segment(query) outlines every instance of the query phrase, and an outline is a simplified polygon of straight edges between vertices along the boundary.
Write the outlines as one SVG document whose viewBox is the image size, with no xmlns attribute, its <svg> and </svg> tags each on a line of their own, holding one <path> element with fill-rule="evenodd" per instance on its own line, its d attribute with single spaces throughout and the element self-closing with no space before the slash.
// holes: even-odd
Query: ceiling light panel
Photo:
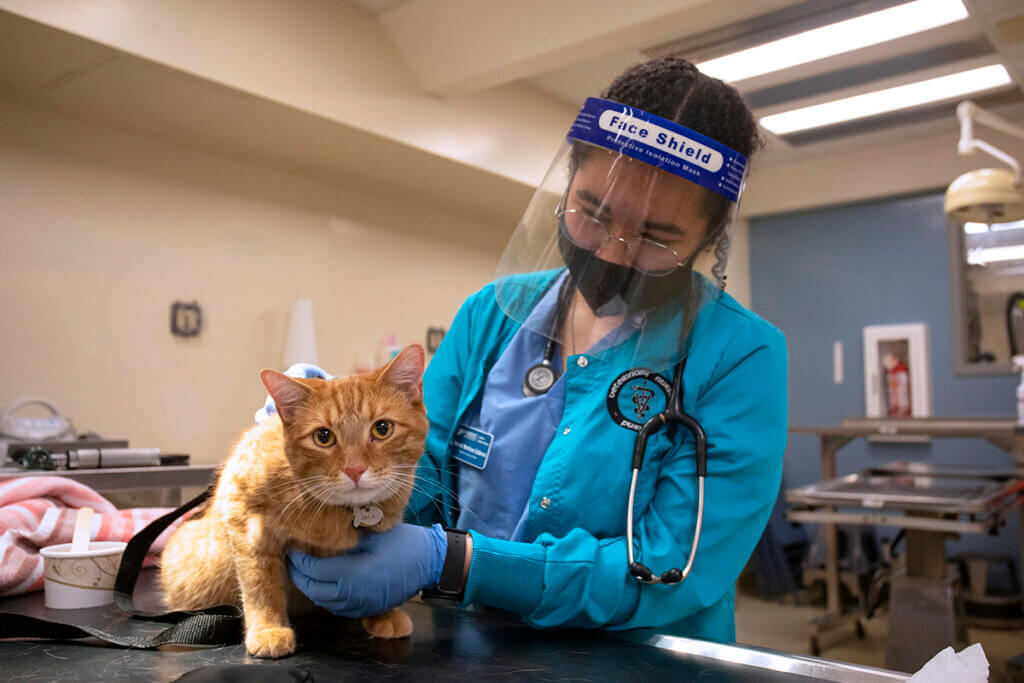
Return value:
<svg viewBox="0 0 1024 683">
<path fill-rule="evenodd" d="M 1012 81 L 1006 69 L 1000 64 L 994 64 L 947 75 L 783 112 L 763 117 L 759 122 L 766 129 L 778 135 L 827 126 L 926 104 L 956 99 L 968 94 L 987 91 L 1011 85 Z"/>
<path fill-rule="evenodd" d="M 839 88 L 872 88 L 871 84 L 890 80 L 885 85 L 916 77 L 912 74 L 931 69 L 937 74 L 965 69 L 976 64 L 966 64 L 970 60 L 982 60 L 978 64 L 999 62 L 998 54 L 985 35 L 974 35 L 970 38 L 923 48 L 909 50 L 880 60 L 864 62 L 792 80 L 786 80 L 771 86 L 743 91 L 744 100 L 755 110 L 780 107 L 795 101 L 818 97 L 827 98 Z M 914 43 L 913 37 L 899 43 Z"/>
<path fill-rule="evenodd" d="M 734 83 L 757 76 L 878 44 L 966 19 L 968 14 L 961 0 L 916 0 L 911 2 L 807 31 L 697 64 L 701 71 L 711 76 Z"/>
<path fill-rule="evenodd" d="M 1000 231 L 1021 229 L 1024 228 L 1024 219 L 1019 221 L 1000 223 L 995 223 L 990 226 L 991 230 L 999 232 Z"/>
<path fill-rule="evenodd" d="M 971 265 L 979 265 L 983 266 L 989 263 L 1018 260 L 1024 259 L 1024 245 L 970 249 L 967 254 L 967 263 Z"/>
<path fill-rule="evenodd" d="M 886 140 L 903 140 L 913 137 L 932 135 L 941 130 L 951 134 L 956 127 L 956 107 L 960 100 L 949 100 L 896 111 L 892 111 L 866 118 L 852 120 L 830 126 L 799 131 L 778 138 L 794 148 L 814 147 L 823 150 L 834 144 L 837 150 L 855 140 L 860 144 L 885 144 Z M 1024 96 L 1017 88 L 1004 88 L 990 92 L 970 95 L 970 99 L 980 106 L 992 109 L 1024 106 Z"/>
</svg>

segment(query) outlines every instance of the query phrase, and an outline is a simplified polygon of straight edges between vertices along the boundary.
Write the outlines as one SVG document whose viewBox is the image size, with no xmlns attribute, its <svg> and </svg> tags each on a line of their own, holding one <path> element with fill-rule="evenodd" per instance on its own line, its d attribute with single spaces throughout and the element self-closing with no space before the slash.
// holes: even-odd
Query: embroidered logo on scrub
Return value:
<svg viewBox="0 0 1024 683">
<path fill-rule="evenodd" d="M 617 425 L 638 432 L 645 421 L 666 409 L 671 388 L 670 381 L 646 368 L 634 368 L 620 375 L 610 386 L 607 397 L 607 408 L 613 420 Z"/>
<path fill-rule="evenodd" d="M 451 440 L 455 459 L 480 470 L 485 468 L 494 438 L 492 434 L 460 424 Z"/>
</svg>

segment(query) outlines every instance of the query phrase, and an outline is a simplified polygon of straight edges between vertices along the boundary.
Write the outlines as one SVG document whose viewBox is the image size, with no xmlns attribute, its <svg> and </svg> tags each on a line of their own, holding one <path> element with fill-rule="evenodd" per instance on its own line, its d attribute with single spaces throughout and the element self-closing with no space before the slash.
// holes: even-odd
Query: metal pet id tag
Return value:
<svg viewBox="0 0 1024 683">
<path fill-rule="evenodd" d="M 368 527 L 378 524 L 383 518 L 383 512 L 379 506 L 373 505 L 362 505 L 353 507 L 353 526 L 358 528 L 359 526 Z"/>
</svg>

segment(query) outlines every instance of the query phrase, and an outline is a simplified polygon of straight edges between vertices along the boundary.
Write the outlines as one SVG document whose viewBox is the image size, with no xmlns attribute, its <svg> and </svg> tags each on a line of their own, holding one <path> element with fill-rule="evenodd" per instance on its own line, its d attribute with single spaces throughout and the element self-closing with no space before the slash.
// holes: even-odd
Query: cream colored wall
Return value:
<svg viewBox="0 0 1024 683">
<path fill-rule="evenodd" d="M 193 454 L 194 462 L 218 462 L 264 398 L 257 370 L 280 365 L 290 302 L 297 296 L 313 297 L 321 364 L 332 371 L 348 371 L 357 355 L 369 353 L 383 334 L 395 331 L 401 343 L 422 342 L 428 325 L 447 326 L 464 297 L 489 280 L 510 226 L 476 225 L 472 219 L 418 206 L 375 188 L 322 185 L 278 171 L 86 123 L 16 103 L 0 101 L 0 308 L 3 312 L 3 351 L 0 355 L 0 407 L 27 393 L 54 398 L 81 428 L 131 440 L 131 444 Z M 171 301 L 195 299 L 202 305 L 206 327 L 198 339 L 178 340 L 167 329 Z"/>
<path fill-rule="evenodd" d="M 476 167 L 488 172 L 534 185 L 540 180 L 575 113 L 574 108 L 523 83 L 506 85 L 482 93 L 445 99 L 426 93 L 373 13 L 346 0 L 229 0 L 207 1 L 113 0 L 67 3 L 37 2 L 33 0 L 0 0 L 1 9 L 111 48 L 246 93 Z M 84 72 L 100 65 L 85 61 L 78 67 Z M 63 77 L 45 87 L 63 89 Z"/>
<path fill-rule="evenodd" d="M 730 294 L 740 303 L 749 308 L 751 301 L 750 265 L 749 254 L 749 224 L 746 218 L 742 217 L 734 224 L 728 263 L 726 271 L 727 285 L 726 291 Z"/>
<path fill-rule="evenodd" d="M 819 153 L 787 162 L 755 162 L 743 199 L 743 211 L 747 217 L 795 211 L 946 188 L 953 179 L 970 170 L 999 165 L 994 159 L 981 153 L 961 157 L 956 150 L 959 133 L 956 119 L 951 116 L 944 131 L 925 135 L 910 135 L 898 142 L 856 145 L 837 143 L 830 153 Z M 1024 142 L 1009 136 L 984 128 L 984 139 L 1019 158 L 1024 152 Z M 1003 110 L 1003 116 L 1012 121 L 1024 115 L 1024 108 L 1012 107 Z"/>
</svg>

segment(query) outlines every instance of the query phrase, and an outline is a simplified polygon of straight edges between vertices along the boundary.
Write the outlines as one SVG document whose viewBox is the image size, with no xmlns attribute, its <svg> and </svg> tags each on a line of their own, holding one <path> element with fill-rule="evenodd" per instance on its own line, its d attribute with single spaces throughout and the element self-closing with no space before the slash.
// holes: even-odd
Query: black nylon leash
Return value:
<svg viewBox="0 0 1024 683">
<path fill-rule="evenodd" d="M 116 646 L 135 649 L 152 649 L 165 644 L 200 645 L 227 645 L 241 641 L 243 617 L 241 610 L 234 605 L 222 605 L 194 612 L 155 612 L 139 610 L 135 605 L 133 595 L 146 554 L 156 538 L 180 517 L 208 500 L 212 492 L 208 490 L 172 511 L 154 520 L 132 537 L 125 548 L 115 582 L 114 603 L 125 613 L 134 618 L 140 618 L 173 624 L 152 636 L 117 635 L 96 628 L 37 618 L 18 613 L 0 612 L 0 638 L 39 638 L 53 640 L 73 640 L 92 637 Z"/>
</svg>

